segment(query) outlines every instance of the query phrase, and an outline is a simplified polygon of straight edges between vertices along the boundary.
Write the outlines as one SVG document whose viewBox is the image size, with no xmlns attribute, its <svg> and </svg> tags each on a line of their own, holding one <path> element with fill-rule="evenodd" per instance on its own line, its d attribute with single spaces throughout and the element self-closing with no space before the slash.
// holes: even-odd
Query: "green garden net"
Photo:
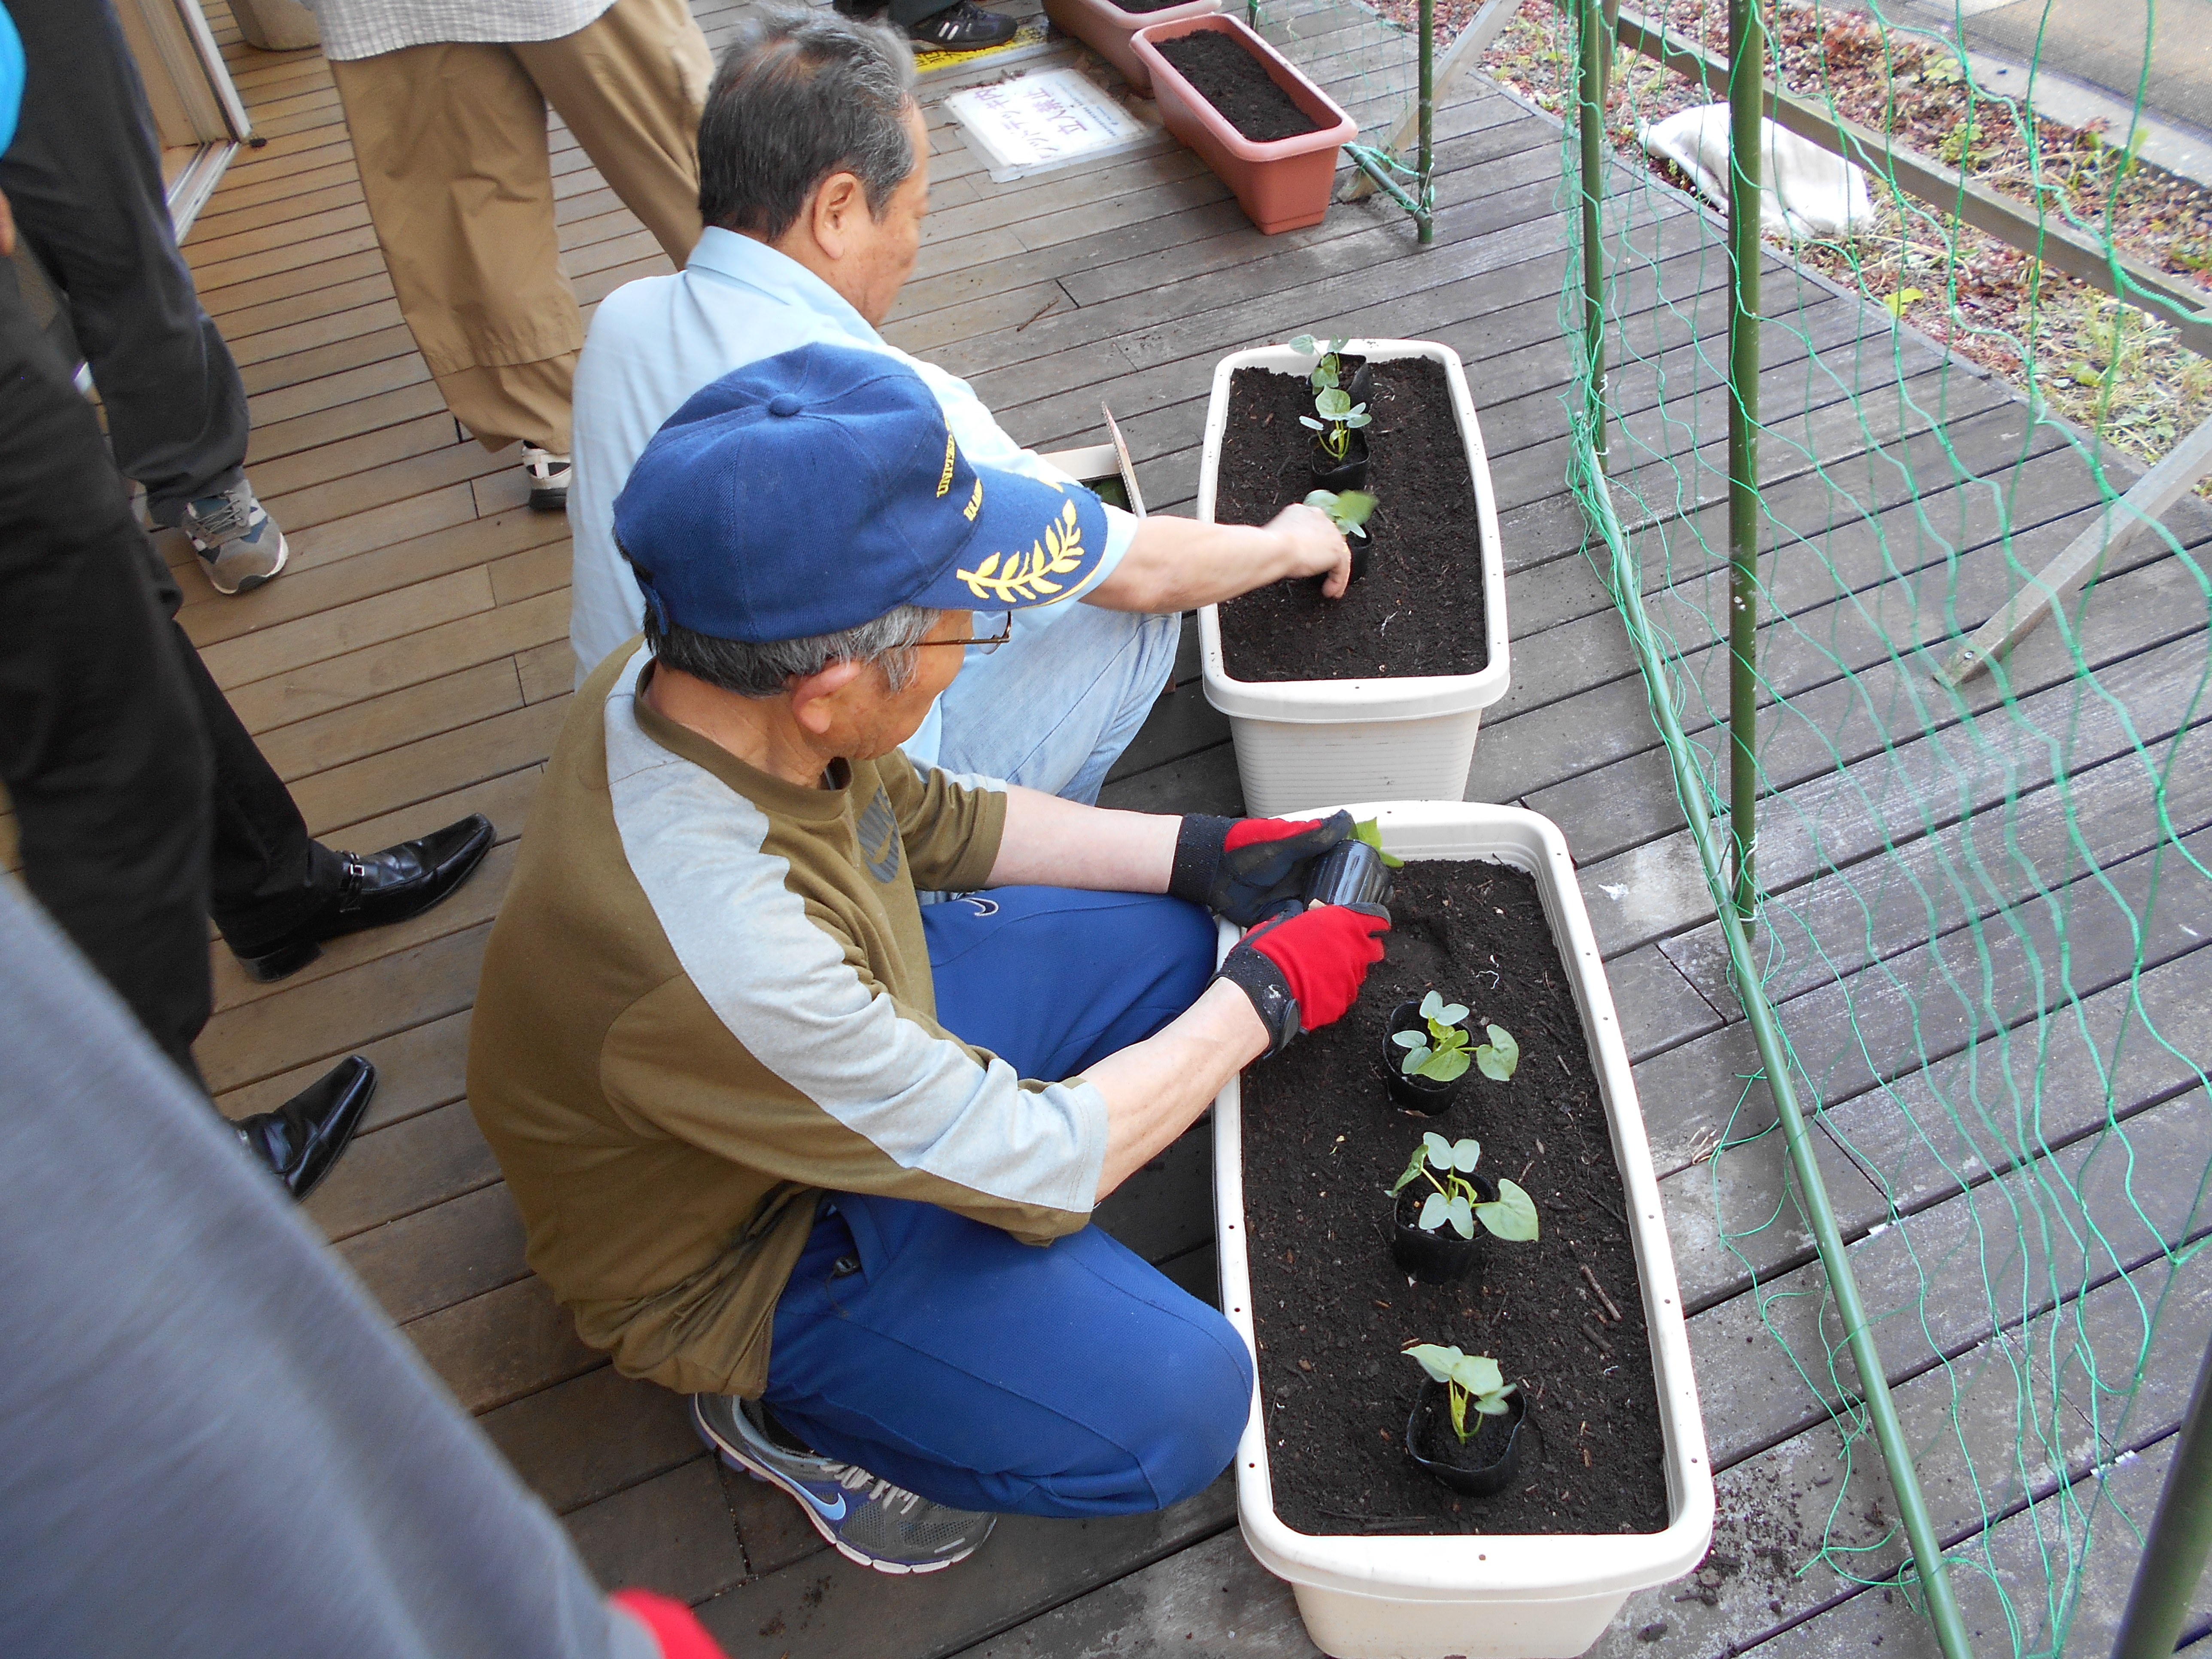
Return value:
<svg viewBox="0 0 2212 1659">
<path fill-rule="evenodd" d="M 1970 10 L 1770 5 L 1770 70 L 1807 106 L 1879 134 L 1863 215 L 1846 230 L 1767 237 L 1759 313 L 1756 916 L 1738 960 L 1710 927 L 1660 946 L 1716 1006 L 1772 1009 L 1934 1526 L 1978 1652 L 2106 1652 L 2212 1322 L 2212 756 L 2207 510 L 2186 495 L 2156 524 L 2119 498 L 2212 413 L 2211 333 L 2190 316 L 2191 286 L 2212 263 L 2212 193 L 2160 166 L 2157 33 L 2143 9 L 2111 8 L 2096 43 L 2045 21 L 1996 40 Z M 1727 98 L 1727 10 L 1688 1 L 1620 15 L 1619 36 L 1672 58 L 1619 53 L 1605 109 L 1603 374 L 1585 360 L 1576 391 L 1576 482 L 1657 720 L 1643 755 L 1706 836 L 1702 868 L 1717 904 L 1729 895 L 1729 253 L 1724 209 L 1700 205 L 1686 167 L 1646 152 L 1655 124 Z M 1735 1297 L 1748 1342 L 1780 1345 L 1777 1374 L 1827 1413 L 1822 1433 L 1746 1448 L 1718 1478 L 1736 1540 L 1788 1567 L 1721 1649 L 1815 1619 L 1825 1631 L 1918 1595 L 1895 1494 L 1796 1194 L 1783 1188 L 1770 1093 L 1747 1062 L 1741 1103 L 1697 1145 L 1662 1152 L 1662 1176 L 1700 1166 L 1727 1271 L 1708 1276 L 1707 1304 Z M 1583 325 L 1575 85 L 1577 16 L 1530 3 L 1491 53 L 1490 71 L 1567 120 L 1561 222 L 1573 236 L 1562 324 L 1578 340 Z M 2132 529 L 2010 656 L 1954 684 L 1941 673 L 1964 641 L 2085 531 Z M 2062 241 L 2088 246 L 2123 299 L 2069 276 Z M 2051 118 L 2059 94 L 2098 79 L 2118 90 Z M 1994 234 L 1983 195 L 2016 207 L 2022 228 Z"/>
</svg>

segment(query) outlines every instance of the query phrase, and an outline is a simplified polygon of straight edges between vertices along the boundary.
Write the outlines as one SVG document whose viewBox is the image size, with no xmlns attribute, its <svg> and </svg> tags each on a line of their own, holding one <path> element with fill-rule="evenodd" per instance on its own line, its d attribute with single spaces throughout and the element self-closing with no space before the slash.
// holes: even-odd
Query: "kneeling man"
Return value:
<svg viewBox="0 0 2212 1659">
<path fill-rule="evenodd" d="M 1231 1457 L 1251 1399 L 1250 1359 L 1229 1324 L 1088 1223 L 1093 1206 L 1185 1130 L 1236 1071 L 1350 1007 L 1389 922 L 1380 909 L 1297 906 L 1304 866 L 1346 836 L 1350 823 L 1163 817 L 1101 810 L 982 778 L 919 769 L 898 747 L 961 666 L 980 600 L 1000 613 L 1080 590 L 1103 537 L 1101 505 L 1085 490 L 969 465 L 924 382 L 883 354 L 811 345 L 728 375 L 680 409 L 641 459 L 615 516 L 645 599 L 646 643 L 600 665 L 579 696 L 551 760 L 487 955 L 470 1043 L 469 1097 L 526 1221 L 530 1262 L 622 1371 L 690 1394 L 698 1430 L 729 1462 L 781 1487 L 846 1556 L 893 1573 L 934 1570 L 970 1553 L 1000 1511 L 1078 1517 L 1163 1508 L 1203 1488 Z M 1255 927 L 1216 973 L 1213 913 Z M 971 896 L 921 908 L 916 886 Z"/>
</svg>

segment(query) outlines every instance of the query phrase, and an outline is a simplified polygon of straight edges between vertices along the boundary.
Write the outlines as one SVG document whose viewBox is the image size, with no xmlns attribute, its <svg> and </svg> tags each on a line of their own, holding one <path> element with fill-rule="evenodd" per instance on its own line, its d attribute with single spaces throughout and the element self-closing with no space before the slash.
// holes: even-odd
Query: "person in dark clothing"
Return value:
<svg viewBox="0 0 2212 1659">
<path fill-rule="evenodd" d="M 364 858 L 334 851 L 313 840 L 288 790 L 258 750 L 173 616 L 182 597 L 135 516 L 94 416 L 12 285 L 0 286 L 0 780 L 15 810 L 25 884 L 118 991 L 159 1046 L 196 1083 L 202 1082 L 191 1050 L 213 1006 L 207 918 L 257 978 L 277 979 L 312 961 L 326 939 L 419 915 L 458 888 L 492 843 L 493 826 L 479 815 Z M 349 1139 L 375 1085 L 374 1067 L 355 1056 L 279 1109 L 240 1122 L 239 1138 L 301 1197 L 312 1189 Z M 9 201 L 0 193 L 0 255 L 15 246 Z M 12 100 L 1 100 L 0 145 L 13 124 Z"/>
<path fill-rule="evenodd" d="M 247 592 L 277 574 L 289 556 L 284 535 L 255 496 L 243 471 L 249 428 L 246 392 L 224 340 L 203 308 L 175 240 L 147 97 L 110 0 L 5 0 L 21 40 L 27 69 L 16 138 L 0 159 L 0 190 L 9 196 L 19 231 L 56 287 L 105 408 L 118 467 L 144 487 L 152 522 L 184 529 L 212 585 L 223 594 Z"/>
</svg>

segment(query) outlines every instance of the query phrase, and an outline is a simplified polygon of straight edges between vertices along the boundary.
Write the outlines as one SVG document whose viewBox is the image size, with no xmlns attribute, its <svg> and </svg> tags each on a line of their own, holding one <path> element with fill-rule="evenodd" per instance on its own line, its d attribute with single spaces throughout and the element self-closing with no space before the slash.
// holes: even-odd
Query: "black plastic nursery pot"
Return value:
<svg viewBox="0 0 2212 1659">
<path fill-rule="evenodd" d="M 1494 1495 L 1514 1483 L 1522 1461 L 1522 1434 L 1527 1411 L 1523 1392 L 1517 1388 L 1507 1399 L 1507 1411 L 1501 1416 L 1482 1419 L 1480 1429 L 1462 1446 L 1451 1428 L 1446 1384 L 1431 1380 L 1425 1382 L 1408 1417 L 1406 1443 L 1409 1457 L 1417 1466 L 1454 1492 L 1477 1497 Z"/>
<path fill-rule="evenodd" d="M 1431 1188 L 1419 1180 L 1396 1194 L 1393 1213 L 1392 1256 L 1400 1269 L 1420 1284 L 1440 1285 L 1454 1282 L 1471 1274 L 1480 1261 L 1484 1232 L 1479 1221 L 1474 1237 L 1463 1239 L 1448 1224 L 1432 1232 L 1418 1227 L 1417 1219 Z M 1468 1177 L 1484 1202 L 1495 1201 L 1498 1189 L 1486 1177 L 1473 1174 Z"/>
<path fill-rule="evenodd" d="M 1369 447 L 1364 430 L 1353 430 L 1349 434 L 1345 459 L 1334 460 L 1316 440 L 1310 465 L 1316 487 L 1336 492 L 1364 489 L 1367 480 L 1370 458 Z"/>
<path fill-rule="evenodd" d="M 1307 903 L 1346 905 L 1364 902 L 1387 905 L 1392 889 L 1392 872 L 1376 849 L 1369 843 L 1355 839 L 1341 843 L 1325 856 L 1304 894 Z"/>
<path fill-rule="evenodd" d="M 1440 1115 L 1449 1109 L 1464 1084 L 1466 1075 L 1448 1083 L 1402 1073 L 1402 1065 L 1407 1050 L 1391 1040 L 1396 1033 L 1425 1029 L 1418 1001 L 1408 1000 L 1394 1007 L 1382 1038 L 1382 1058 L 1388 1093 L 1391 1101 L 1401 1108 L 1429 1115 Z"/>
</svg>

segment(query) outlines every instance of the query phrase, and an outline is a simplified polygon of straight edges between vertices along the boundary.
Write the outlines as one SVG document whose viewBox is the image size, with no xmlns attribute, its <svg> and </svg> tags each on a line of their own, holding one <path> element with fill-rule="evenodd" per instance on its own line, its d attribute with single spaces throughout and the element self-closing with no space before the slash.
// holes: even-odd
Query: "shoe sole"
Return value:
<svg viewBox="0 0 2212 1659">
<path fill-rule="evenodd" d="M 231 586 L 224 586 L 216 576 L 212 563 L 203 556 L 199 556 L 202 568 L 210 584 L 220 593 L 228 597 L 250 592 L 270 581 L 283 571 L 289 559 L 289 543 L 280 530 L 276 561 L 269 572 L 245 576 Z"/>
<path fill-rule="evenodd" d="M 528 499 L 528 506 L 532 510 L 543 513 L 566 512 L 568 491 L 566 486 L 557 489 L 532 489 Z"/>
<path fill-rule="evenodd" d="M 691 1414 L 696 1433 L 730 1467 L 789 1495 L 823 1540 L 849 1561 L 890 1576 L 912 1576 L 935 1572 L 961 1562 L 974 1553 L 977 1544 L 941 1560 L 923 1564 L 901 1564 L 871 1556 L 843 1540 L 825 1521 L 807 1498 L 793 1491 L 791 1481 L 772 1468 L 752 1462 L 744 1452 L 716 1435 L 694 1411 Z"/>
</svg>

